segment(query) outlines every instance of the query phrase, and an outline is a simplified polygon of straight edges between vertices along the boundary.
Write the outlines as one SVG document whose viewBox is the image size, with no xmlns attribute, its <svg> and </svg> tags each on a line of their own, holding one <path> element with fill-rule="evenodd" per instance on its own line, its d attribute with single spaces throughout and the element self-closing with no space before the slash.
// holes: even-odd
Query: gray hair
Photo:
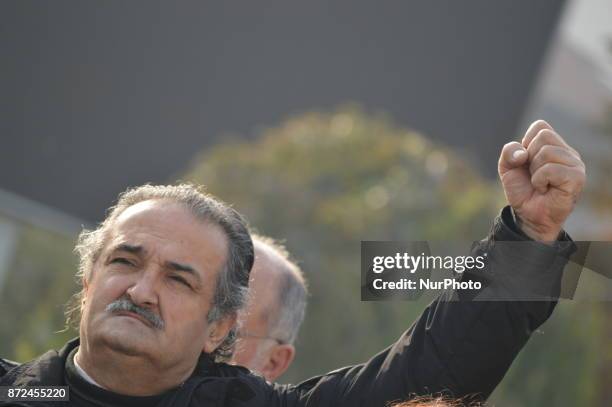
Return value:
<svg viewBox="0 0 612 407">
<path fill-rule="evenodd" d="M 218 275 L 212 305 L 207 317 L 209 323 L 234 315 L 245 305 L 248 298 L 248 286 L 249 276 L 254 260 L 254 252 L 253 245 L 246 222 L 239 213 L 226 204 L 191 184 L 167 185 L 146 185 L 129 189 L 119 195 L 117 204 L 108 210 L 108 215 L 95 230 L 83 230 L 79 235 L 75 250 L 79 258 L 79 268 L 77 274 L 78 283 L 89 280 L 93 271 L 93 266 L 101 253 L 108 237 L 108 231 L 120 214 L 130 207 L 140 202 L 151 200 L 166 200 L 183 205 L 199 220 L 211 222 L 220 227 L 228 239 L 228 253 L 226 263 Z M 236 338 L 235 326 L 220 345 L 211 355 L 217 361 L 228 360 L 232 355 Z M 75 325 L 80 322 L 82 301 L 84 293 L 83 287 L 73 298 L 66 309 L 67 325 Z"/>
<path fill-rule="evenodd" d="M 268 322 L 268 331 L 267 335 L 288 344 L 293 344 L 297 338 L 300 327 L 304 319 L 307 304 L 308 288 L 302 270 L 292 258 L 284 245 L 269 237 L 256 234 L 252 234 L 253 238 L 255 244 L 261 244 L 271 250 L 274 254 L 280 258 L 282 267 L 275 310 L 270 316 Z"/>
</svg>

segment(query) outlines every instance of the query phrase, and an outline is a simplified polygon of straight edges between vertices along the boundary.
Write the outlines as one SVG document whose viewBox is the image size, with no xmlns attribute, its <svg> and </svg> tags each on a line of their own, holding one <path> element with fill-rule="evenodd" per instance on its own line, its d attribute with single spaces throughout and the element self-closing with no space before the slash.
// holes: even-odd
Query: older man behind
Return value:
<svg viewBox="0 0 612 407">
<path fill-rule="evenodd" d="M 307 299 L 307 289 L 303 275 L 299 267 L 291 258 L 286 248 L 268 237 L 252 234 L 255 253 L 255 260 L 249 284 L 250 296 L 247 308 L 241 315 L 241 323 L 236 351 L 232 360 L 235 364 L 242 365 L 262 375 L 269 381 L 274 381 L 286 371 L 295 357 L 295 348 L 293 344 L 297 337 L 300 326 L 304 318 Z"/>
</svg>

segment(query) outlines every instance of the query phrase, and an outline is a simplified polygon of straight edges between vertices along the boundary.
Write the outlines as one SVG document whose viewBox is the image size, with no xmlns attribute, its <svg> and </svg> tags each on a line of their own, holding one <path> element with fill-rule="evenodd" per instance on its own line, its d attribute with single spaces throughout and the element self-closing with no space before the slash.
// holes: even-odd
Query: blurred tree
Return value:
<svg viewBox="0 0 612 407">
<path fill-rule="evenodd" d="M 3 311 L 0 320 L 0 355 L 20 361 L 27 361 L 51 348 L 61 347 L 66 340 L 77 335 L 74 331 L 57 332 L 64 327 L 63 305 L 75 290 L 74 274 L 76 270 L 76 262 L 72 252 L 74 244 L 72 239 L 33 227 L 24 225 L 20 234 L 12 266 L 7 275 L 0 298 L 0 307 Z"/>
<path fill-rule="evenodd" d="M 448 149 L 430 142 L 419 134 L 394 126 L 385 115 L 369 115 L 354 106 L 346 106 L 332 113 L 307 113 L 291 118 L 274 128 L 264 130 L 257 141 L 227 144 L 206 151 L 197 158 L 185 179 L 206 185 L 209 191 L 234 204 L 262 233 L 286 240 L 288 248 L 301 261 L 309 280 L 312 293 L 308 314 L 298 346 L 299 350 L 296 363 L 285 379 L 292 381 L 346 364 L 363 361 L 395 339 L 423 309 L 423 303 L 360 303 L 360 240 L 465 240 L 466 251 L 472 241 L 485 235 L 501 204 L 501 192 L 473 171 L 470 164 Z"/>
<path fill-rule="evenodd" d="M 587 186 L 587 198 L 594 209 L 603 215 L 608 216 L 612 215 L 612 183 L 610 182 L 610 175 L 612 172 L 612 159 L 608 154 L 599 156 L 589 157 L 589 167 L 595 170 L 588 174 L 593 178 Z M 595 124 L 596 129 L 601 130 L 601 133 L 608 145 L 608 151 L 612 150 L 612 104 L 607 107 L 600 123 Z M 601 236 L 608 239 L 612 238 L 612 231 L 608 232 L 607 236 Z"/>
<path fill-rule="evenodd" d="M 559 305 L 551 321 L 541 329 L 547 336 L 536 335 L 531 339 L 526 351 L 522 352 L 493 398 L 502 405 L 550 405 L 561 406 L 592 405 L 603 406 L 612 405 L 612 326 L 609 322 L 612 317 L 612 303 L 608 302 L 564 302 Z M 584 226 L 584 234 L 591 240 L 612 240 L 612 230 L 601 229 L 601 225 L 609 225 L 612 214 L 612 185 L 609 181 L 612 170 L 612 158 L 605 154 L 582 156 L 587 166 L 588 178 L 581 206 L 586 207 L 592 218 L 601 219 L 599 224 Z M 607 151 L 612 151 L 612 105 L 609 105 L 600 122 L 593 125 L 608 145 Z M 588 282 L 588 275 L 583 275 L 581 284 Z"/>
<path fill-rule="evenodd" d="M 371 115 L 354 106 L 344 106 L 331 113 L 307 113 L 290 118 L 276 127 L 263 130 L 256 141 L 227 144 L 203 152 L 194 162 L 184 179 L 206 185 L 210 192 L 235 205 L 262 233 L 286 240 L 289 249 L 301 262 L 311 286 L 311 296 L 307 317 L 300 336 L 296 362 L 283 380 L 292 382 L 348 364 L 362 362 L 394 341 L 424 308 L 424 302 L 383 303 L 359 302 L 360 240 L 464 240 L 466 244 L 485 235 L 493 218 L 504 202 L 500 187 L 486 181 L 457 153 L 433 143 L 416 133 L 397 127 L 384 115 Z M 527 346 L 494 396 L 494 404 L 523 406 L 540 405 L 570 406 L 588 405 L 595 392 L 596 356 L 602 345 L 599 339 L 588 336 L 604 323 L 588 304 L 581 308 L 564 303 L 543 329 Z M 568 370 L 577 374 L 557 375 Z"/>
</svg>

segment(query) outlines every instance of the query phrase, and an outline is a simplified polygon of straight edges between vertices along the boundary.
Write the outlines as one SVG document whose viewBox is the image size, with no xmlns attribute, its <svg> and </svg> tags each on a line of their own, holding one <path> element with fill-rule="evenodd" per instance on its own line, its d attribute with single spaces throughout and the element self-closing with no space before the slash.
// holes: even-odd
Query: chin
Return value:
<svg viewBox="0 0 612 407">
<path fill-rule="evenodd" d="M 127 356 L 140 356 L 149 354 L 152 346 L 153 334 L 150 332 L 143 332 L 148 328 L 137 326 L 131 321 L 127 323 L 122 323 L 118 321 L 111 321 L 113 323 L 105 324 L 99 338 L 105 347 L 115 352 L 123 354 Z M 137 325 L 141 323 L 136 321 Z"/>
</svg>

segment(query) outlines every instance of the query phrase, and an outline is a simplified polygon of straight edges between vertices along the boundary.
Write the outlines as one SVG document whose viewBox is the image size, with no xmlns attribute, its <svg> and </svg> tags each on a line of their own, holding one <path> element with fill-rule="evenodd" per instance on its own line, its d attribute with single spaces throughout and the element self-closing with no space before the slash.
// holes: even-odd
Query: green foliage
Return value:
<svg viewBox="0 0 612 407">
<path fill-rule="evenodd" d="M 75 332 L 58 333 L 64 326 L 63 305 L 75 290 L 74 275 L 76 264 L 72 251 L 74 243 L 71 239 L 25 225 L 21 230 L 13 263 L 6 278 L 0 298 L 0 307 L 3 311 L 0 320 L 0 355 L 23 362 L 29 360 L 51 348 L 60 347 L 68 338 L 76 336 Z"/>
<path fill-rule="evenodd" d="M 602 330 L 606 323 L 602 310 L 597 303 L 563 301 L 558 306 L 550 320 L 534 333 L 528 344 L 519 356 L 491 399 L 492 405 L 509 406 L 589 406 L 600 405 L 596 402 L 598 393 L 603 390 L 602 383 L 598 380 L 597 373 L 602 364 L 601 351 L 608 346 L 602 339 Z"/>
<path fill-rule="evenodd" d="M 603 216 L 610 217 L 612 213 L 612 183 L 609 182 L 609 178 L 612 171 L 612 158 L 607 154 L 589 157 L 585 159 L 590 179 L 586 186 L 586 196 L 593 209 Z M 607 144 L 607 151 L 612 151 L 612 104 L 609 104 L 606 108 L 601 120 L 601 123 L 595 127 L 602 132 L 603 139 Z M 612 232 L 609 232 L 601 237 L 609 240 L 612 236 Z"/>
</svg>

